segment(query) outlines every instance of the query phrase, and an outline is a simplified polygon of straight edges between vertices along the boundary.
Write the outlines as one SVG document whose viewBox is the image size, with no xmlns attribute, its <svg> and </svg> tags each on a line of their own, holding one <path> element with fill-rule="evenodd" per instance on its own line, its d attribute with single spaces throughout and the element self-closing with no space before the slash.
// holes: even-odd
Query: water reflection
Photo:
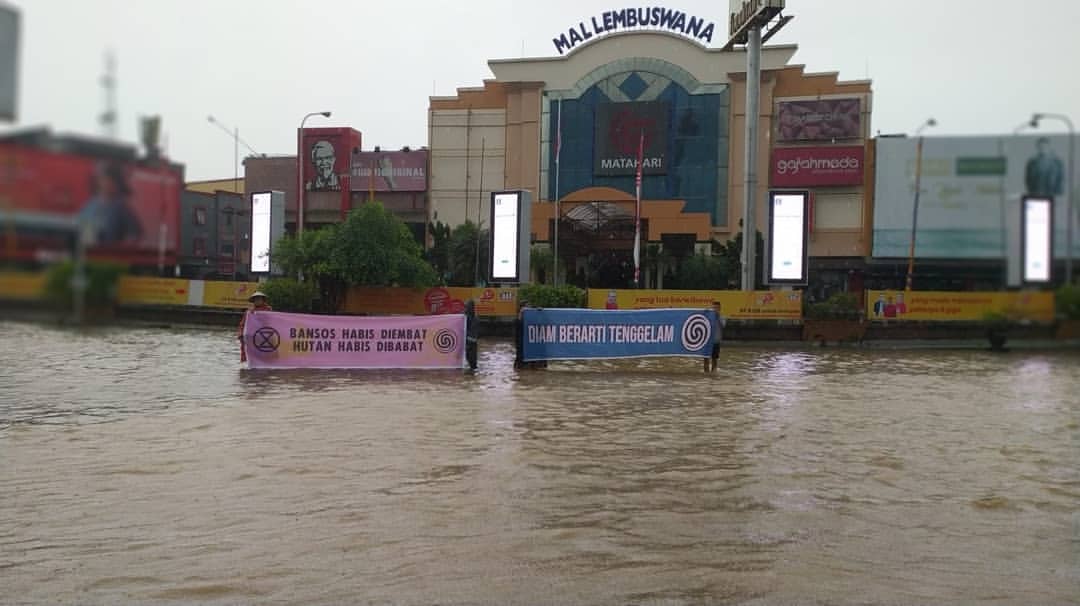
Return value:
<svg viewBox="0 0 1080 606">
<path fill-rule="evenodd" d="M 240 371 L 231 332 L 108 328 L 77 332 L 0 321 L 0 498 L 0 585 L 28 602 L 308 602 L 465 603 L 847 603 L 1065 603 L 1075 598 L 1079 575 L 1072 535 L 1080 492 L 1077 353 L 1015 353 L 725 348 L 719 373 L 706 377 L 695 359 L 552 364 L 548 371 L 514 372 L 509 343 L 484 341 L 479 372 Z"/>
</svg>

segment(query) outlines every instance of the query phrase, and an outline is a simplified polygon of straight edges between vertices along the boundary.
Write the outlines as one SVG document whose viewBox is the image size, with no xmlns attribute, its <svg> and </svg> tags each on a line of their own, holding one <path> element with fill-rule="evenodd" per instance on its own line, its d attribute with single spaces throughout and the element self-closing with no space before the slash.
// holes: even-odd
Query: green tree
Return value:
<svg viewBox="0 0 1080 606">
<path fill-rule="evenodd" d="M 425 256 L 428 261 L 433 267 L 442 281 L 446 281 L 450 279 L 449 247 L 451 230 L 449 226 L 440 221 L 429 224 L 429 231 L 432 237 L 432 244 L 431 248 L 427 250 Z"/>
<path fill-rule="evenodd" d="M 421 248 L 404 222 L 377 202 L 365 204 L 351 212 L 343 223 L 334 230 L 330 247 L 329 266 L 331 274 L 350 286 L 389 286 L 422 287 L 435 285 L 438 280 L 433 267 L 424 260 Z"/>
<path fill-rule="evenodd" d="M 295 312 L 303 313 L 312 311 L 314 301 L 318 298 L 319 292 L 317 285 L 314 281 L 301 282 L 292 278 L 273 278 L 260 285 L 260 290 L 266 293 L 273 307 L 278 311 Z"/>
<path fill-rule="evenodd" d="M 476 224 L 466 220 L 463 224 L 459 225 L 452 230 L 448 244 L 448 260 L 450 271 L 450 277 L 447 281 L 450 286 L 475 286 L 478 281 L 482 282 L 487 273 L 488 259 L 488 231 L 480 229 Z M 479 263 L 477 263 L 477 254 L 479 250 Z"/>
<path fill-rule="evenodd" d="M 554 257 L 552 251 L 548 248 L 537 246 L 532 246 L 530 253 L 530 265 L 532 269 L 538 277 L 538 282 L 544 284 L 554 281 Z"/>
<path fill-rule="evenodd" d="M 306 278 L 318 279 L 333 275 L 330 264 L 331 250 L 336 237 L 337 225 L 330 225 L 319 229 L 308 230 L 294 237 L 284 237 L 275 244 L 271 257 L 273 262 L 286 276 L 297 278 L 302 275 Z"/>
</svg>

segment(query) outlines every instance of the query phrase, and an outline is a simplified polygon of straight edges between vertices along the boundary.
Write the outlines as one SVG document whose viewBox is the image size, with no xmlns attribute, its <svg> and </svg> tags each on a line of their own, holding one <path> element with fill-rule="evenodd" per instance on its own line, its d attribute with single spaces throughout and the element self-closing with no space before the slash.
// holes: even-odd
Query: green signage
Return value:
<svg viewBox="0 0 1080 606">
<path fill-rule="evenodd" d="M 1006 173 L 1007 162 L 1005 157 L 956 157 L 956 176 L 1004 176 Z"/>
</svg>

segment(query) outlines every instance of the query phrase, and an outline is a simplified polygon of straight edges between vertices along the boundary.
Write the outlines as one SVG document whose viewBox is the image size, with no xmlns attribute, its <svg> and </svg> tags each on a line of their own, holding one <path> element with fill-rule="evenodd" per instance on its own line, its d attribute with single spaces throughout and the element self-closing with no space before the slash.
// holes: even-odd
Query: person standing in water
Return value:
<svg viewBox="0 0 1080 606">
<path fill-rule="evenodd" d="M 713 309 L 716 313 L 717 321 L 713 335 L 713 342 L 710 357 L 703 360 L 704 368 L 705 373 L 714 373 L 717 369 L 720 349 L 720 345 L 722 338 L 723 329 L 726 324 L 726 320 L 722 314 L 722 304 L 718 301 L 713 301 Z"/>
<path fill-rule="evenodd" d="M 247 299 L 253 306 L 246 311 L 242 317 L 238 328 L 237 337 L 241 345 L 241 362 L 246 362 L 246 350 L 244 340 L 244 331 L 247 315 L 251 313 L 256 313 L 260 311 L 272 311 L 272 307 L 269 305 L 267 295 L 261 291 L 256 291 Z"/>
<path fill-rule="evenodd" d="M 466 357 L 470 370 L 475 371 L 478 365 L 478 340 L 479 332 L 474 300 L 470 299 L 465 303 L 466 333 Z"/>
</svg>

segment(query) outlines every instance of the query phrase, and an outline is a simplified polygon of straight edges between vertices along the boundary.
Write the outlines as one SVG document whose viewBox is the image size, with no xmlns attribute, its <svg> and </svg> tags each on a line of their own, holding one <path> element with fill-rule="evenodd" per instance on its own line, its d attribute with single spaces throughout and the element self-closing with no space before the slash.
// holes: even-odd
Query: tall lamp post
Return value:
<svg viewBox="0 0 1080 606">
<path fill-rule="evenodd" d="M 1033 113 L 1030 124 L 1033 128 L 1037 127 L 1040 120 L 1045 119 L 1059 120 L 1065 124 L 1069 133 L 1068 179 L 1066 193 L 1067 218 L 1066 235 L 1065 283 L 1070 284 L 1073 280 L 1073 256 L 1074 224 L 1073 191 L 1076 186 L 1074 180 L 1075 146 L 1075 131 L 1073 123 L 1069 117 L 1063 114 L 1047 113 Z"/>
<path fill-rule="evenodd" d="M 331 111 L 323 111 L 319 112 L 312 112 L 305 115 L 300 124 L 297 139 L 298 184 L 297 201 L 297 234 L 303 233 L 304 227 L 304 182 L 303 169 L 304 165 L 303 150 L 303 129 L 307 119 L 314 116 L 320 115 L 327 118 L 331 116 Z"/>
<path fill-rule="evenodd" d="M 231 130 L 219 121 L 212 115 L 207 115 L 207 121 L 221 129 L 233 139 L 234 143 L 234 193 L 239 193 L 239 147 L 241 143 L 254 155 L 259 156 L 258 152 L 240 138 L 239 135 L 238 127 L 235 127 Z"/>
<path fill-rule="evenodd" d="M 913 209 L 913 215 L 909 251 L 909 260 L 906 278 L 905 290 L 909 292 L 912 290 L 913 271 L 915 252 L 917 224 L 921 189 L 921 171 L 923 142 L 922 131 L 929 127 L 937 126 L 937 121 L 933 118 L 929 118 L 917 129 L 915 134 L 917 138 L 915 175 L 915 187 Z"/>
</svg>

